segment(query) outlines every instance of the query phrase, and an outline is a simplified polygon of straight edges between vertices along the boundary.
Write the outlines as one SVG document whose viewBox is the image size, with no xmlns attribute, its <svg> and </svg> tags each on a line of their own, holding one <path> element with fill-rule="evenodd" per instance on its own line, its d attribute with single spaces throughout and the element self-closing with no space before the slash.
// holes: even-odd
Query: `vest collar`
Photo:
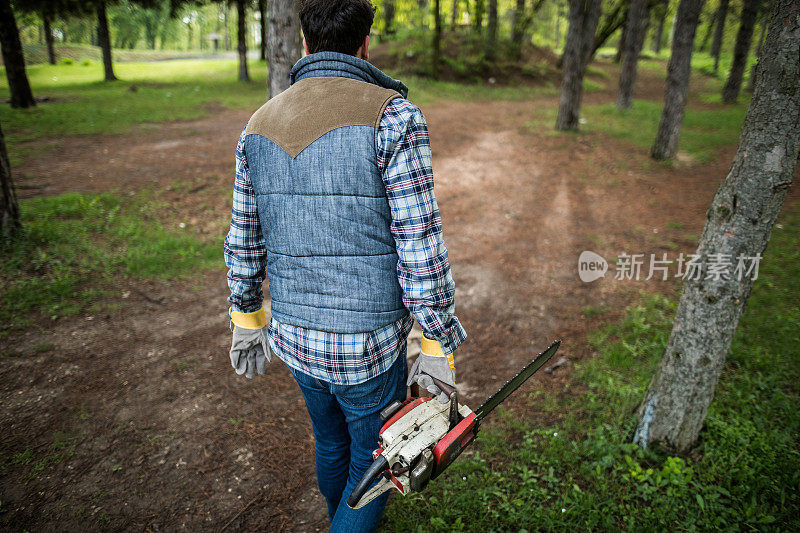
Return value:
<svg viewBox="0 0 800 533">
<path fill-rule="evenodd" d="M 408 87 L 401 82 L 392 78 L 370 63 L 354 56 L 336 52 L 325 51 L 305 56 L 296 63 L 290 73 L 290 83 L 293 84 L 302 79 L 312 77 L 344 77 L 362 81 L 398 91 L 405 99 L 408 93 Z"/>
</svg>

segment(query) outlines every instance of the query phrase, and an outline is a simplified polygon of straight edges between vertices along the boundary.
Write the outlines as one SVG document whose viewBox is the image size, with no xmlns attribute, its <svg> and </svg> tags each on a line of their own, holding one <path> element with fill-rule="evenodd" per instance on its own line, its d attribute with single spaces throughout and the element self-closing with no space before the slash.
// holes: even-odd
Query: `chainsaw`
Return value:
<svg viewBox="0 0 800 533">
<path fill-rule="evenodd" d="M 402 402 L 396 401 L 385 408 L 380 414 L 384 423 L 379 433 L 378 447 L 373 453 L 373 461 L 347 499 L 348 506 L 354 509 L 361 508 L 385 492 L 395 489 L 403 495 L 423 490 L 428 482 L 441 474 L 476 437 L 480 424 L 486 416 L 514 392 L 555 354 L 562 341 L 556 340 L 490 397 L 474 412 L 464 404 L 459 404 L 457 391 L 453 387 L 434 379 L 434 383 L 450 398 L 448 403 L 440 403 L 436 398 L 412 397 Z"/>
</svg>

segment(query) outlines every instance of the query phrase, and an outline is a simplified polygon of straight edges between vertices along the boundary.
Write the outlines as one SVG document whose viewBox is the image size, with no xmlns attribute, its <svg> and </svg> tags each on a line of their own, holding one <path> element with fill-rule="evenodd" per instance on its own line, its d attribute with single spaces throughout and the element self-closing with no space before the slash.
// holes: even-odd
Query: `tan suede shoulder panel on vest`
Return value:
<svg viewBox="0 0 800 533">
<path fill-rule="evenodd" d="M 312 77 L 298 81 L 287 90 L 270 100 L 251 117 L 245 134 L 256 134 L 272 140 L 293 158 L 297 157 L 306 147 L 324 134 L 340 127 L 362 125 L 377 127 L 387 104 L 393 99 L 401 96 L 398 92 L 354 79 L 338 77 Z"/>
</svg>

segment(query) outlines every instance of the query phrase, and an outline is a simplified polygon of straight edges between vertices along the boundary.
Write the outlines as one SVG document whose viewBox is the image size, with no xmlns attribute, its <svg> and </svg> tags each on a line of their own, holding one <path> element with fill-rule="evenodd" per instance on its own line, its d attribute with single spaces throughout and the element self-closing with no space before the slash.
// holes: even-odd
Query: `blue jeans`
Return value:
<svg viewBox="0 0 800 533">
<path fill-rule="evenodd" d="M 379 412 L 394 401 L 405 399 L 407 374 L 406 347 L 403 343 L 400 354 L 387 371 L 365 382 L 355 385 L 337 385 L 326 382 L 294 369 L 290 369 L 302 392 L 312 423 L 315 440 L 315 454 L 318 485 L 322 495 L 326 498 L 332 533 L 342 533 L 371 532 L 376 530 L 384 510 L 388 497 L 388 492 L 357 511 L 349 508 L 346 503 L 347 498 L 363 474 L 373 461 L 372 453 L 378 446 L 378 433 L 382 425 Z"/>
</svg>

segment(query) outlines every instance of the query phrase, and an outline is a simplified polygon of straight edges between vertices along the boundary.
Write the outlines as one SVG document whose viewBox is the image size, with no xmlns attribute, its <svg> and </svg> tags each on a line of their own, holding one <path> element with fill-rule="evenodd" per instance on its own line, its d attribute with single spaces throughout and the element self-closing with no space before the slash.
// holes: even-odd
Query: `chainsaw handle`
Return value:
<svg viewBox="0 0 800 533">
<path fill-rule="evenodd" d="M 382 454 L 377 456 L 371 466 L 366 470 L 356 486 L 348 497 L 347 504 L 350 508 L 356 508 L 359 502 L 375 480 L 379 478 L 383 471 L 389 469 L 389 465 L 387 460 Z"/>
<path fill-rule="evenodd" d="M 434 377 L 430 376 L 434 384 L 443 392 L 444 392 L 447 397 L 451 397 L 456 391 L 455 387 L 445 383 L 438 379 Z"/>
</svg>

